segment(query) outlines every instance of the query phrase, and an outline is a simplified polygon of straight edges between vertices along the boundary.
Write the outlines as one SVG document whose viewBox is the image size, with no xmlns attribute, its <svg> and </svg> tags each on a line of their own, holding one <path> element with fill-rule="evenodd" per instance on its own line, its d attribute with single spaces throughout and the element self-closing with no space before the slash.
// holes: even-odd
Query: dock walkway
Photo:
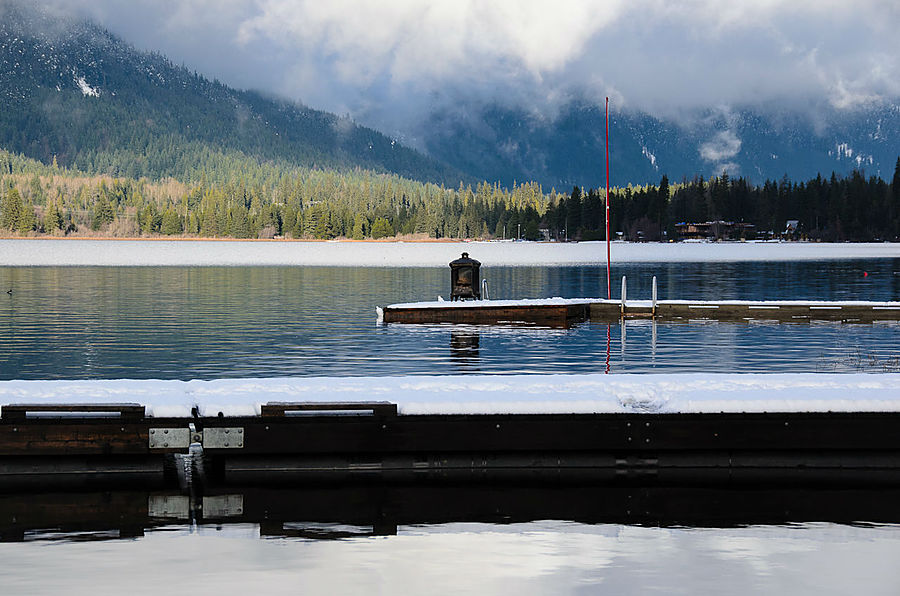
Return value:
<svg viewBox="0 0 900 596">
<path fill-rule="evenodd" d="M 153 416 L 149 406 L 133 403 L 50 402 L 8 404 L 0 408 L 0 492 L 57 488 L 84 490 L 128 486 L 156 489 L 193 483 L 206 487 L 238 485 L 279 486 L 367 482 L 409 483 L 481 483 L 707 485 L 745 486 L 794 485 L 900 486 L 900 374 L 861 375 L 724 375 L 705 379 L 698 375 L 549 375 L 537 378 L 410 377 L 383 383 L 395 388 L 398 400 L 381 400 L 377 386 L 360 394 L 358 381 L 312 381 L 317 398 L 298 401 L 268 401 L 227 416 L 199 404 L 176 416 Z M 218 395 L 225 385 L 212 384 L 209 395 Z M 293 391 L 278 379 L 277 392 Z M 356 399 L 344 399 L 356 390 Z"/>
<path fill-rule="evenodd" d="M 431 324 L 447 323 L 470 324 L 520 324 L 557 327 L 566 327 L 586 320 L 608 322 L 623 319 L 750 321 L 759 320 L 800 323 L 814 321 L 834 321 L 848 323 L 864 323 L 900 321 L 900 302 L 848 301 L 754 301 L 732 300 L 715 301 L 665 300 L 622 300 L 549 298 L 522 300 L 484 300 L 449 302 L 421 302 L 389 305 L 378 311 L 384 323 L 408 323 Z"/>
</svg>

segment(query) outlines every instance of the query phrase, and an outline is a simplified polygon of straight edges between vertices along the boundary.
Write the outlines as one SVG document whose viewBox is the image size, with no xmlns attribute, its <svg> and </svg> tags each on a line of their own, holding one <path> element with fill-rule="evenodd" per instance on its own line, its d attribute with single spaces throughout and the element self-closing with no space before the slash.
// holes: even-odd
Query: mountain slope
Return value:
<svg viewBox="0 0 900 596">
<path fill-rule="evenodd" d="M 851 111 L 817 107 L 815 117 L 805 112 L 773 106 L 727 110 L 708 110 L 687 115 L 682 121 L 659 119 L 645 113 L 612 111 L 610 119 L 611 181 L 613 185 L 658 183 L 664 173 L 673 181 L 700 176 L 709 177 L 727 171 L 732 176 L 744 176 L 756 183 L 783 178 L 804 179 L 835 172 L 846 175 L 858 168 L 870 175 L 890 176 L 900 150 L 900 105 L 884 104 Z M 597 187 L 605 184 L 605 125 L 603 108 L 585 101 L 573 101 L 551 119 L 522 109 L 488 105 L 457 106 L 453 111 L 434 113 L 425 127 L 425 145 L 430 155 L 478 177 L 510 184 L 514 180 L 536 180 L 545 186 L 568 191 L 572 186 Z"/>
<path fill-rule="evenodd" d="M 177 66 L 158 54 L 140 52 L 99 27 L 85 22 L 68 22 L 10 1 L 0 5 L 0 146 L 48 162 L 55 157 L 61 165 L 72 165 L 84 170 L 132 176 L 196 178 L 215 154 L 235 152 L 260 160 L 284 161 L 290 165 L 366 169 L 393 172 L 410 178 L 454 184 L 464 177 L 457 171 L 400 144 L 386 136 L 341 117 L 249 91 L 238 91 Z"/>
</svg>

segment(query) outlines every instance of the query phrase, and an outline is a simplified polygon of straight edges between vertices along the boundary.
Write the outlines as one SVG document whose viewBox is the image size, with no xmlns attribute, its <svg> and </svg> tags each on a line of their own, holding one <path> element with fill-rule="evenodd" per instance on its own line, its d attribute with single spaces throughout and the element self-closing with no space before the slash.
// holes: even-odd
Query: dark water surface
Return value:
<svg viewBox="0 0 900 596">
<path fill-rule="evenodd" d="M 12 288 L 13 294 L 0 293 L 0 379 L 166 378 L 175 379 L 241 377 L 487 373 L 584 373 L 605 371 L 608 330 L 610 372 L 692 371 L 743 372 L 900 371 L 898 326 L 889 324 L 862 325 L 806 324 L 790 325 L 717 323 L 661 324 L 629 322 L 626 327 L 585 323 L 567 331 L 526 328 L 376 325 L 375 305 L 431 299 L 448 294 L 448 269 L 405 268 L 229 267 L 201 268 L 157 267 L 112 268 L 96 267 L 0 268 L 0 288 Z M 900 259 L 837 262 L 644 264 L 616 267 L 612 294 L 619 296 L 621 275 L 628 276 L 628 298 L 649 300 L 652 275 L 658 276 L 659 299 L 763 299 L 900 300 Z M 605 295 L 605 269 L 590 267 L 484 267 L 492 298 L 589 297 Z"/>
</svg>

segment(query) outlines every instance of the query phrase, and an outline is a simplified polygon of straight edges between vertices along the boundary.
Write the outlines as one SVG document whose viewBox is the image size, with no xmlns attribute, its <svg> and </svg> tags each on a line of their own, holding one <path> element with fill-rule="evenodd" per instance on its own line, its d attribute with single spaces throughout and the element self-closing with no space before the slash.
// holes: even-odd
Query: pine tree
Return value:
<svg viewBox="0 0 900 596">
<path fill-rule="evenodd" d="M 36 217 L 33 208 L 30 206 L 23 206 L 20 213 L 17 230 L 19 232 L 25 234 L 32 232 L 36 226 Z"/>
<path fill-rule="evenodd" d="M 43 228 L 46 233 L 53 233 L 63 228 L 64 222 L 64 217 L 57 201 L 51 201 L 44 213 L 43 222 Z"/>
<path fill-rule="evenodd" d="M 393 229 L 387 219 L 382 217 L 375 220 L 372 226 L 371 234 L 373 238 L 377 239 L 391 236 L 394 234 Z"/>
<path fill-rule="evenodd" d="M 352 231 L 352 238 L 355 240 L 361 240 L 365 238 L 365 227 L 364 218 L 361 214 L 357 213 L 355 217 L 353 226 Z"/>
<path fill-rule="evenodd" d="M 106 192 L 101 191 L 96 198 L 94 204 L 92 221 L 91 226 L 93 230 L 98 230 L 111 223 L 115 217 L 115 213 L 110 203 Z"/>
<path fill-rule="evenodd" d="M 24 207 L 19 191 L 14 187 L 9 187 L 0 205 L 0 227 L 13 231 L 18 230 Z"/>
<path fill-rule="evenodd" d="M 172 207 L 170 207 L 163 213 L 161 225 L 161 233 L 165 235 L 174 235 L 181 234 L 183 231 L 181 219 Z"/>
</svg>

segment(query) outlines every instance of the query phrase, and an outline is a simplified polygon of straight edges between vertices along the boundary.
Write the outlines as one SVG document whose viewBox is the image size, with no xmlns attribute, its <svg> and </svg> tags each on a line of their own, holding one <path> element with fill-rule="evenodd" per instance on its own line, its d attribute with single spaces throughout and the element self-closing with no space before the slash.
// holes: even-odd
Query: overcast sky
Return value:
<svg viewBox="0 0 900 596">
<path fill-rule="evenodd" d="M 900 2 L 889 0 L 427 0 L 41 0 L 58 10 L 80 10 L 139 48 L 160 51 L 176 62 L 237 87 L 270 91 L 321 109 L 350 114 L 365 123 L 399 129 L 431 108 L 455 104 L 462 98 L 488 99 L 520 104 L 552 116 L 552 107 L 579 93 L 600 104 L 608 94 L 617 106 L 639 108 L 664 116 L 689 108 L 780 101 L 826 103 L 843 109 L 900 94 Z"/>
</svg>

